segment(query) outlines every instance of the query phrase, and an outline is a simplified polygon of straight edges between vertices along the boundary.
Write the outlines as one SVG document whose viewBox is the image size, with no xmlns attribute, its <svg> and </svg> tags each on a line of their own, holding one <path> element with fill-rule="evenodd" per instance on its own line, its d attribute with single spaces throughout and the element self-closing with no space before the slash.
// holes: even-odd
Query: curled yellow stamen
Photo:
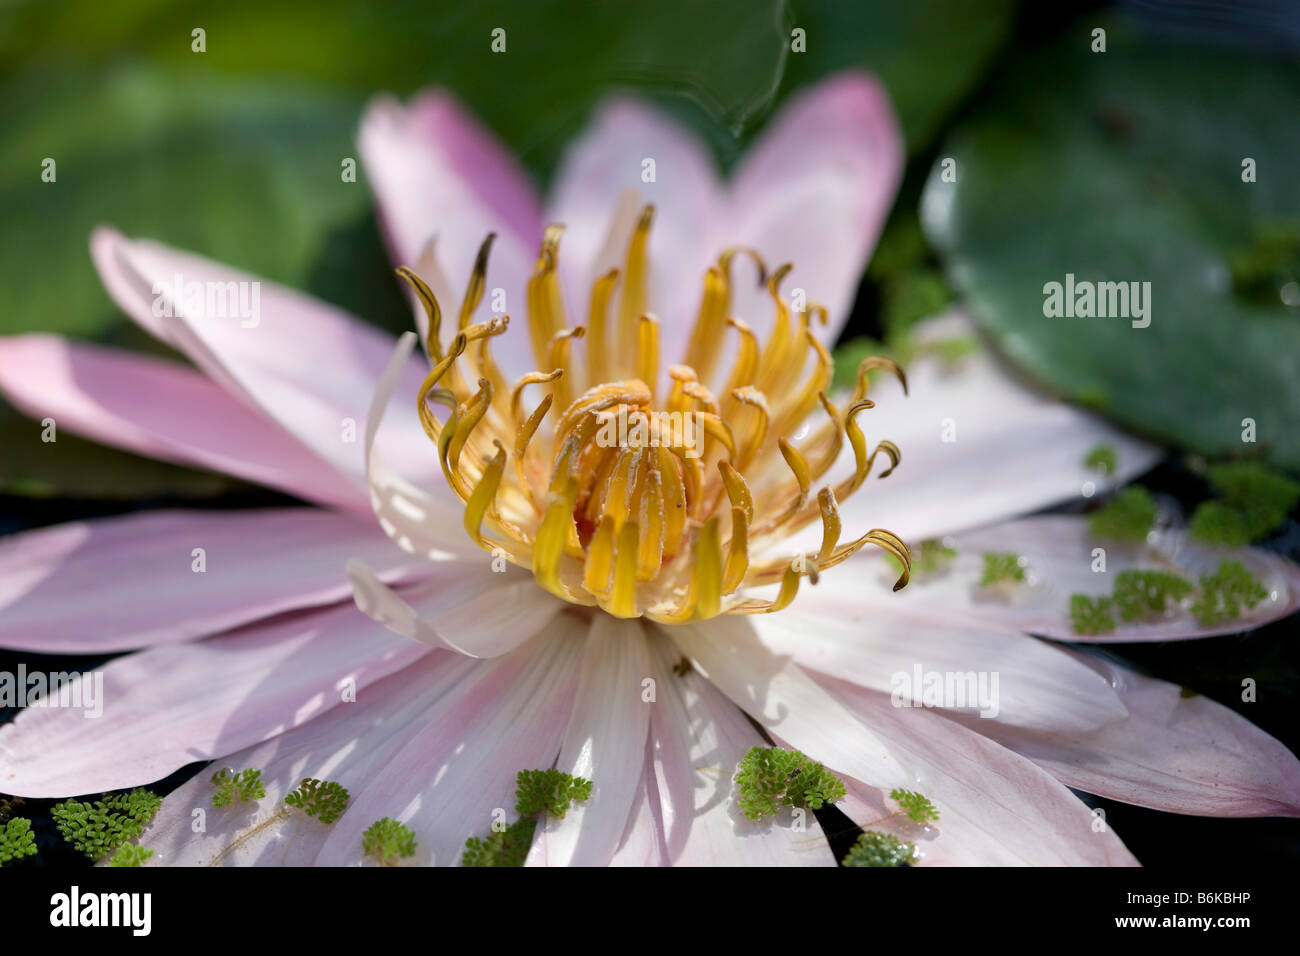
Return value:
<svg viewBox="0 0 1300 956">
<path fill-rule="evenodd" d="M 715 515 L 705 523 L 697 538 L 695 553 L 695 579 L 698 587 L 697 614 L 703 618 L 715 617 L 720 611 L 723 588 L 723 568 L 718 529 L 718 519 Z"/>
<path fill-rule="evenodd" d="M 427 320 L 426 349 L 431 359 L 437 363 L 443 356 L 440 341 L 441 309 L 432 291 L 422 278 L 411 269 L 402 265 L 395 271 L 413 290 L 425 311 Z"/>
<path fill-rule="evenodd" d="M 555 368 L 550 373 L 534 372 L 527 373 L 516 382 L 511 395 L 511 415 L 517 420 L 522 416 L 522 394 L 527 385 L 548 383 L 553 382 L 563 376 L 564 368 Z"/>
<path fill-rule="evenodd" d="M 486 540 L 481 531 L 481 527 L 495 496 L 504 472 L 506 457 L 505 447 L 498 441 L 494 441 L 496 452 L 488 464 L 466 503 L 466 508 L 464 522 L 467 533 L 481 547 L 490 550 L 500 546 L 498 542 Z"/>
<path fill-rule="evenodd" d="M 757 384 L 766 391 L 771 391 L 787 375 L 792 342 L 791 327 L 791 316 L 789 306 L 779 292 L 780 285 L 793 268 L 792 264 L 784 264 L 768 279 L 767 287 L 774 304 L 776 314 L 772 332 L 760 356 Z"/>
<path fill-rule="evenodd" d="M 753 521 L 754 505 L 750 491 L 742 475 L 729 462 L 719 461 L 718 466 L 731 506 L 740 509 L 744 512 L 747 522 Z"/>
<path fill-rule="evenodd" d="M 624 283 L 618 311 L 617 348 L 613 371 L 617 374 L 626 374 L 631 371 L 627 364 L 638 354 L 637 343 L 639 319 L 646 311 L 647 257 L 649 234 L 653 221 L 655 209 L 654 205 L 646 205 L 641 212 L 629 243 L 624 274 Z"/>
<path fill-rule="evenodd" d="M 736 389 L 749 386 L 753 383 L 758 366 L 758 351 L 756 339 L 748 325 L 742 321 L 733 317 L 727 320 L 728 325 L 736 329 L 741 337 L 740 348 L 726 390 L 728 394 L 733 393 Z"/>
<path fill-rule="evenodd" d="M 833 492 L 830 488 L 823 488 L 818 495 L 818 503 L 823 523 L 823 541 L 817 557 L 818 566 L 822 566 L 828 561 L 833 553 L 840 536 L 842 528 L 836 499 Z"/>
<path fill-rule="evenodd" d="M 643 314 L 640 318 L 638 326 L 637 355 L 637 377 L 650 389 L 652 401 L 658 375 L 659 355 L 658 321 L 651 314 Z"/>
<path fill-rule="evenodd" d="M 720 354 L 729 297 L 729 284 L 724 271 L 711 267 L 706 274 L 704 294 L 685 357 L 685 364 L 691 366 L 700 379 L 710 380 Z"/>
<path fill-rule="evenodd" d="M 719 416 L 719 408 L 717 400 L 708 388 L 697 382 L 690 382 L 682 385 L 682 392 L 701 406 L 706 413 Z"/>
<path fill-rule="evenodd" d="M 562 225 L 547 226 L 535 271 L 527 286 L 527 299 L 531 340 L 535 358 L 539 366 L 544 365 L 549 357 L 550 344 L 555 334 L 565 326 L 564 308 L 556 269 L 559 243 L 563 230 Z"/>
<path fill-rule="evenodd" d="M 559 330 L 552 338 L 550 354 L 550 365 L 557 370 L 562 370 L 568 366 L 568 357 L 571 343 L 585 335 L 585 329 L 580 326 L 571 329 Z M 557 404 L 564 409 L 572 402 L 572 391 L 575 386 L 570 375 L 553 378 L 553 388 Z"/>
<path fill-rule="evenodd" d="M 758 453 L 766 441 L 770 412 L 766 398 L 761 391 L 751 387 L 741 387 L 733 390 L 731 394 L 736 401 L 752 410 L 749 431 L 739 445 L 739 450 L 735 459 L 737 469 L 743 472 Z"/>
<path fill-rule="evenodd" d="M 473 323 L 487 287 L 492 235 L 479 248 L 460 309 L 455 337 L 444 351 L 440 341 L 441 309 L 429 285 L 410 269 L 398 270 L 425 311 L 430 370 L 416 395 L 421 425 L 435 443 L 446 482 L 465 504 L 464 529 L 479 546 L 531 570 L 540 585 L 569 603 L 597 607 L 616 617 L 645 617 L 669 625 L 720 615 L 774 613 L 793 602 L 804 576 L 812 582 L 869 544 L 897 557 L 904 569 L 896 588 L 907 584 L 911 558 L 905 543 L 881 528 L 844 543 L 839 502 L 862 486 L 880 454 L 890 459 L 883 478 L 899 467 L 899 448 L 885 439 L 870 447 L 856 416 L 874 405 L 866 397 L 870 371 L 890 371 L 907 387 L 903 370 L 888 358 L 862 361 L 852 395 L 843 415 L 829 398 L 832 358 L 811 327 L 828 322 L 826 309 L 814 303 L 793 311 L 780 290 L 793 268 L 787 264 L 770 273 L 757 252 L 741 247 L 726 250 L 704 276 L 703 297 L 687 340 L 660 341 L 672 326 L 647 312 L 649 234 L 655 209 L 645 206 L 631 235 L 622 270 L 609 270 L 592 284 L 587 326 L 569 326 L 557 273 L 561 227 L 548 227 L 527 289 L 528 333 L 538 368 L 507 385 L 491 355 L 490 343 L 510 327 L 508 315 Z M 752 257 L 775 312 L 772 332 L 763 345 L 743 319 L 730 315 L 733 259 L 739 255 Z M 772 545 L 820 517 L 821 547 L 792 558 L 764 559 Z M 853 451 L 853 473 L 836 484 L 822 481 L 839 459 L 846 440 Z M 660 395 L 660 349 L 684 346 L 683 362 L 668 366 L 668 393 Z M 731 368 L 720 367 L 728 326 L 738 335 Z M 746 589 L 780 584 L 772 600 L 753 598 Z M 539 401 L 529 410 L 523 393 L 538 385 Z M 823 420 L 810 434 L 805 422 L 814 414 Z M 444 422 L 434 416 L 439 405 L 449 410 Z"/>
<path fill-rule="evenodd" d="M 593 285 L 589 314 L 587 346 L 589 378 L 592 383 L 608 381 L 610 368 L 609 345 L 607 337 L 607 326 L 609 305 L 619 273 L 614 268 Z"/>
<path fill-rule="evenodd" d="M 851 402 L 855 404 L 866 398 L 869 388 L 869 383 L 868 373 L 873 370 L 883 370 L 888 371 L 896 377 L 902 386 L 905 396 L 908 388 L 905 374 L 902 368 L 892 360 L 882 356 L 869 356 L 861 361 L 856 376 L 856 383 Z"/>
<path fill-rule="evenodd" d="M 730 284 L 730 271 L 731 263 L 737 255 L 746 255 L 754 264 L 758 273 L 758 284 L 761 288 L 766 282 L 768 273 L 767 266 L 759 253 L 751 247 L 743 246 L 734 246 L 726 249 L 720 254 L 718 262 L 720 271 Z"/>
<path fill-rule="evenodd" d="M 463 330 L 470 324 L 470 320 L 482 299 L 486 285 L 486 275 L 491 247 L 496 237 L 496 233 L 489 233 L 479 249 L 465 294 L 459 319 L 459 328 Z"/>
</svg>

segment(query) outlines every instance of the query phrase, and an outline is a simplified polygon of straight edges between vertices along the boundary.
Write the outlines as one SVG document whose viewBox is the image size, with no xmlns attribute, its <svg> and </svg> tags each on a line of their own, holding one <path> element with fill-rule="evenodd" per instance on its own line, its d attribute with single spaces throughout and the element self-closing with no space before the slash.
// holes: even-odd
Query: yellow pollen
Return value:
<svg viewBox="0 0 1300 956">
<path fill-rule="evenodd" d="M 844 412 L 828 400 L 832 359 L 812 331 L 812 317 L 825 325 L 827 309 L 813 302 L 795 314 L 779 290 L 792 265 L 769 271 L 756 252 L 742 247 L 725 250 L 705 275 L 702 300 L 681 361 L 661 375 L 660 320 L 647 311 L 647 259 L 653 207 L 646 206 L 636 223 L 622 270 L 612 270 L 593 284 L 586 326 L 569 326 L 557 270 L 562 226 L 548 227 L 527 292 L 529 340 L 538 369 L 508 384 L 491 358 L 491 341 L 509 331 L 508 315 L 475 324 L 471 321 L 484 295 L 492 236 L 479 249 L 450 344 L 441 343 L 441 307 L 426 283 L 411 268 L 398 269 L 426 310 L 431 368 L 417 396 L 420 421 L 436 448 L 449 486 L 465 504 L 465 530 L 479 546 L 531 571 L 540 585 L 572 604 L 599 607 L 616 617 L 646 617 L 669 625 L 707 619 L 723 613 L 772 613 L 791 603 L 804 576 L 811 582 L 870 543 L 897 558 L 904 568 L 894 590 L 908 582 L 911 552 L 894 533 L 876 528 L 842 545 L 839 502 L 860 488 L 881 453 L 890 460 L 883 479 L 899 464 L 900 451 L 887 440 L 870 449 L 856 417 L 875 406 L 867 397 L 870 371 L 887 370 L 908 387 L 902 368 L 882 357 L 864 359 Z M 771 334 L 762 345 L 748 325 L 730 314 L 732 260 L 740 253 L 753 259 L 775 313 Z M 813 552 L 767 558 L 786 537 L 820 520 L 822 545 Z M 854 456 L 854 472 L 833 485 L 825 480 L 847 440 Z M 811 417 L 824 417 L 797 446 L 790 439 Z M 730 368 L 722 368 L 727 337 L 737 339 Z M 752 589 L 778 585 L 774 598 L 754 597 Z"/>
</svg>

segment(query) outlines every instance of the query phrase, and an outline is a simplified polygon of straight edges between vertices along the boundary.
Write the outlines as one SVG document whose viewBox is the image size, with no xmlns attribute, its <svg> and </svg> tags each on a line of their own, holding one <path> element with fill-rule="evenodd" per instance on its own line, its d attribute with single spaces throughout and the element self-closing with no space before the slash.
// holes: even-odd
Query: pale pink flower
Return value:
<svg viewBox="0 0 1300 956">
<path fill-rule="evenodd" d="M 1297 814 L 1300 766 L 1282 745 L 1218 703 L 1031 636 L 1075 640 L 1066 610 L 1071 592 L 1099 590 L 1083 518 L 1017 516 L 1080 496 L 1087 450 L 1104 441 L 1118 451 L 1117 484 L 1148 469 L 1158 453 L 1083 412 L 1028 390 L 982 350 L 955 367 L 924 357 L 907 370 L 910 396 L 892 379 L 874 385 L 862 423 L 903 450 L 897 473 L 838 503 L 844 541 L 883 527 L 911 542 L 946 534 L 959 554 L 948 573 L 920 577 L 898 593 L 884 558 L 863 552 L 821 572 L 784 611 L 664 624 L 689 588 L 717 591 L 696 522 L 685 529 L 682 550 L 706 558 L 638 586 L 631 604 L 569 582 L 569 601 L 474 544 L 414 405 L 430 363 L 370 326 L 299 293 L 263 282 L 259 323 L 154 314 L 155 285 L 178 274 L 201 281 L 253 281 L 235 270 L 103 227 L 91 239 L 93 259 L 111 296 L 142 327 L 189 358 L 197 368 L 40 334 L 0 340 L 0 388 L 18 407 L 63 429 L 161 459 L 212 468 L 294 494 L 319 506 L 240 512 L 163 511 L 64 525 L 15 536 L 0 544 L 0 644 L 44 653 L 136 651 L 104 666 L 104 717 L 88 721 L 75 710 L 31 708 L 0 730 L 0 792 L 57 797 L 147 784 L 194 760 L 261 769 L 268 793 L 253 814 L 212 810 L 206 774 L 174 791 L 142 840 L 160 863 L 359 863 L 361 832 L 380 816 L 402 820 L 420 839 L 417 862 L 455 863 L 467 837 L 488 832 L 495 808 L 511 808 L 516 770 L 553 766 L 594 780 L 592 799 L 539 827 L 529 861 L 544 864 L 834 864 L 814 819 L 748 823 L 733 806 L 731 775 L 744 751 L 769 737 L 825 763 L 850 789 L 840 806 L 852 819 L 919 840 L 922 864 L 1134 864 L 1134 858 L 1066 787 L 1172 812 L 1227 816 Z M 594 282 L 626 261 L 642 202 L 654 203 L 645 295 L 665 358 L 685 354 L 706 273 L 725 248 L 755 249 L 769 265 L 795 264 L 784 284 L 826 307 L 830 323 L 811 327 L 821 343 L 833 342 L 894 195 L 904 154 L 887 98 L 873 80 L 846 74 L 792 99 L 724 184 L 704 147 L 650 108 L 626 99 L 606 104 L 566 156 L 545 209 L 510 155 L 444 92 L 372 104 L 361 126 L 361 149 L 396 263 L 413 266 L 443 306 L 443 329 L 457 329 L 460 295 L 486 234 L 495 232 L 484 299 L 471 321 L 488 321 L 496 288 L 522 318 L 546 223 L 566 223 L 554 277 L 572 314 L 585 315 Z M 1270 596 L 1240 619 L 1206 630 L 1185 613 L 1118 628 L 1107 640 L 1172 640 L 1259 625 L 1300 604 L 1300 572 L 1276 556 L 1246 548 L 1233 554 L 1259 576 Z M 893 706 L 892 676 L 925 670 L 998 674 L 997 715 Z M 1109 549 L 1109 574 L 1139 564 L 1211 571 L 1220 558 L 1169 529 L 1139 547 Z M 267 810 L 307 775 L 337 781 L 353 793 L 347 812 L 332 826 Z M 737 256 L 731 310 L 767 339 L 774 300 Z M 973 586 L 983 551 L 1020 554 L 1030 579 L 997 600 Z M 503 382 L 537 367 L 524 320 L 490 339 Z M 820 420 L 770 439 L 755 502 L 781 503 L 771 489 L 792 482 L 773 441 L 814 442 Z M 922 791 L 942 812 L 939 824 L 922 834 L 895 815 L 886 794 L 896 786 Z M 771 546 L 779 559 L 819 548 L 822 524 Z M 737 333 L 709 338 L 720 373 L 732 367 Z M 956 313 L 926 326 L 931 338 L 967 328 Z M 488 446 L 468 461 L 468 489 L 485 474 Z M 732 610 L 752 598 L 713 593 L 711 610 Z M 206 833 L 192 832 L 191 810 L 208 805 Z M 848 441 L 835 467 L 855 474 Z M 576 606 L 596 600 L 634 618 Z M 684 654 L 698 669 L 682 676 L 672 669 Z M 655 181 L 642 182 L 643 159 L 655 159 Z M 489 519 L 528 513 L 517 501 Z M 192 571 L 193 549 L 203 548 L 205 572 Z"/>
</svg>

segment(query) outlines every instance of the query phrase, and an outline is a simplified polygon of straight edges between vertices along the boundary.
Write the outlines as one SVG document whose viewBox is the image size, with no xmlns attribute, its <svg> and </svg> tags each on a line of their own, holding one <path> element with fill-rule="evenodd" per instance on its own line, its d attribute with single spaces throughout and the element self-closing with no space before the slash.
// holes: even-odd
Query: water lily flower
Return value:
<svg viewBox="0 0 1300 956">
<path fill-rule="evenodd" d="M 39 334 L 0 340 L 0 389 L 21 410 L 111 445 L 248 479 L 316 505 L 229 512 L 158 510 L 31 531 L 0 541 L 0 645 L 46 654 L 130 652 L 103 665 L 103 717 L 93 721 L 66 707 L 29 707 L 0 731 L 0 791 L 47 798 L 146 785 L 196 760 L 259 773 L 264 792 L 251 804 L 212 807 L 212 781 L 202 773 L 169 795 L 140 842 L 156 851 L 149 864 L 358 864 L 371 825 L 406 826 L 417 841 L 409 862 L 452 864 L 512 808 L 518 771 L 552 768 L 592 782 L 588 798 L 539 820 L 526 860 L 549 865 L 836 864 L 815 817 L 798 806 L 756 822 L 740 811 L 732 776 L 751 747 L 795 748 L 843 781 L 838 805 L 856 824 L 915 843 L 919 864 L 1135 864 L 1132 854 L 1068 787 L 1170 812 L 1224 816 L 1295 815 L 1300 807 L 1300 763 L 1278 742 L 1223 706 L 1057 642 L 1181 639 L 1239 630 L 1291 613 L 1300 603 L 1300 570 L 1261 550 L 1209 551 L 1166 523 L 1126 542 L 1099 542 L 1080 515 L 1022 516 L 1084 495 L 1089 450 L 1103 443 L 1114 456 L 1116 486 L 1150 468 L 1158 450 L 1024 385 L 982 348 L 955 363 L 924 347 L 905 372 L 886 360 L 867 361 L 847 394 L 831 389 L 829 353 L 899 182 L 903 145 L 884 92 L 871 78 L 844 74 L 791 98 L 724 183 L 704 146 L 651 108 L 625 98 L 605 104 L 566 155 L 545 208 L 509 153 L 444 91 L 371 104 L 360 129 L 363 160 L 427 353 L 293 290 L 262 282 L 257 323 L 196 314 L 180 294 L 156 307 L 173 275 L 222 286 L 254 276 L 102 227 L 90 245 L 105 288 L 135 322 L 189 359 L 193 366 Z M 1175 599 L 1079 633 L 1070 605 L 1076 591 L 1104 612 L 1106 584 L 1128 568 L 1210 576 L 1229 557 L 1263 594 L 1211 614 Z M 328 824 L 281 804 L 305 777 L 347 788 L 346 810 Z M 931 674 L 996 678 L 996 700 L 927 697 Z M 923 326 L 920 344 L 970 332 L 955 312 Z M 906 792 L 923 795 L 939 816 L 908 817 Z"/>
</svg>

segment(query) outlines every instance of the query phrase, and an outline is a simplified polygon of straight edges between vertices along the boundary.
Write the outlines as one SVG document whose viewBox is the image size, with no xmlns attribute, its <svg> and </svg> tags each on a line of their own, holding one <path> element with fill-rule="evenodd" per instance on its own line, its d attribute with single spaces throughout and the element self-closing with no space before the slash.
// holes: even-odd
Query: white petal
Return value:
<svg viewBox="0 0 1300 956">
<path fill-rule="evenodd" d="M 700 666 L 712 683 L 767 730 L 816 760 L 876 787 L 903 786 L 909 775 L 886 745 L 786 657 L 779 657 L 763 646 L 751 622 L 736 616 L 720 616 L 707 622 L 662 628 L 679 648 Z"/>
<path fill-rule="evenodd" d="M 1022 519 L 955 536 L 952 544 L 959 554 L 944 574 L 914 579 L 904 590 L 892 596 L 871 595 L 872 604 L 890 604 L 951 621 L 976 622 L 1005 632 L 1027 632 L 1070 641 L 1108 642 L 1176 640 L 1241 631 L 1284 617 L 1300 606 L 1300 567 L 1276 554 L 1252 548 L 1221 549 L 1204 546 L 1190 539 L 1183 529 L 1167 529 L 1154 533 L 1146 544 L 1136 545 L 1093 538 L 1085 516 L 1061 515 Z M 1191 611 L 1183 608 L 1156 620 L 1127 623 L 1116 616 L 1116 630 L 1098 635 L 1075 634 L 1069 615 L 1071 594 L 1110 595 L 1117 574 L 1132 567 L 1177 573 L 1195 584 L 1201 575 L 1212 574 L 1223 560 L 1239 560 L 1259 579 L 1268 596 L 1240 617 L 1212 626 L 1201 625 Z M 1013 587 L 1005 596 L 994 597 L 978 586 L 985 552 L 1017 553 L 1025 562 L 1026 582 Z"/>
<path fill-rule="evenodd" d="M 282 799 L 306 777 L 338 783 L 354 795 L 426 725 L 431 711 L 479 664 L 450 653 L 431 653 L 400 671 L 360 691 L 355 702 L 331 710 L 309 722 L 249 748 L 229 754 L 167 796 L 157 814 L 137 842 L 156 851 L 150 865 L 183 866 L 310 866 L 331 833 L 331 826 L 283 804 Z M 235 771 L 258 769 L 267 794 L 255 802 L 213 807 L 211 775 L 222 767 Z M 196 833 L 195 824 L 201 819 L 203 826 Z"/>
<path fill-rule="evenodd" d="M 936 714 L 921 710 L 893 708 L 887 695 L 824 678 L 851 710 L 881 735 L 917 775 L 907 788 L 928 797 L 940 813 L 939 820 L 923 828 L 897 813 L 897 806 L 885 799 L 887 791 L 853 787 L 842 807 L 864 829 L 890 832 L 917 845 L 924 864 L 992 866 L 1007 865 L 1136 865 L 1136 861 L 1109 827 L 1100 825 L 1089 809 L 1065 787 L 1032 762 Z"/>
<path fill-rule="evenodd" d="M 12 723 L 0 727 L 0 783 L 6 792 L 26 796 L 65 796 L 138 786 L 161 778 L 188 763 L 241 750 L 343 704 L 349 690 L 365 687 L 427 654 L 429 649 L 387 632 L 346 604 L 328 609 L 283 617 L 201 642 L 163 645 L 119 658 L 81 677 L 79 686 L 102 679 L 102 689 L 91 683 L 89 707 L 26 707 Z"/>
<path fill-rule="evenodd" d="M 672 671 L 676 646 L 658 634 L 652 642 L 652 659 L 659 697 L 651 716 L 651 775 L 656 788 L 652 802 L 659 812 L 665 855 L 677 866 L 834 866 L 835 862 L 814 813 L 803 809 L 760 822 L 748 820 L 735 804 L 733 779 L 736 768 L 749 748 L 768 746 L 738 708 L 695 671 L 680 676 Z"/>
<path fill-rule="evenodd" d="M 447 564 L 444 572 L 429 584 L 412 586 L 401 594 L 386 585 L 360 562 L 350 562 L 347 569 L 358 608 L 375 620 L 398 633 L 435 648 L 446 649 L 474 658 L 493 658 L 514 650 L 538 632 L 568 605 L 538 586 L 532 576 L 512 567 L 505 573 L 493 573 L 487 567 L 489 559 L 485 555 L 481 564 L 458 562 Z"/>
<path fill-rule="evenodd" d="M 46 653 L 107 652 L 200 638 L 289 611 L 335 603 L 349 597 L 349 584 L 343 570 L 349 558 L 359 557 L 373 564 L 382 581 L 408 581 L 426 574 L 427 563 L 402 552 L 381 535 L 371 519 L 303 507 L 230 511 L 152 511 L 38 529 L 0 540 L 0 645 Z M 131 599 L 124 599 L 122 578 L 105 571 L 128 568 L 134 588 Z M 203 552 L 201 569 L 195 551 Z"/>
<path fill-rule="evenodd" d="M 581 677 L 557 766 L 559 770 L 594 781 L 590 800 L 574 804 L 562 819 L 548 816 L 538 830 L 527 863 L 531 866 L 600 866 L 608 863 L 621 842 L 640 787 L 651 706 L 643 697 L 644 681 L 651 676 L 645 635 L 641 621 L 625 621 L 600 613 L 593 619 L 582 666 Z"/>
<path fill-rule="evenodd" d="M 894 441 L 901 450 L 901 465 L 885 480 L 874 477 L 885 469 L 880 461 L 862 488 L 839 506 L 847 537 L 875 527 L 887 528 L 911 543 L 995 522 L 1070 500 L 1083 500 L 1086 482 L 1102 491 L 1104 484 L 1083 462 L 1090 449 L 1108 443 L 1117 452 L 1118 472 L 1109 481 L 1117 486 L 1149 469 L 1160 458 L 1158 449 L 1129 437 L 1089 413 L 1031 390 L 1017 380 L 1014 373 L 984 349 L 948 369 L 935 357 L 917 359 L 907 369 L 909 394 L 891 377 L 880 375 L 868 394 L 875 406 L 856 417 L 872 449 L 881 438 Z M 927 323 L 918 334 L 925 340 L 974 334 L 965 318 L 955 314 Z M 847 444 L 836 473 L 851 470 L 852 453 Z M 820 542 L 820 527 L 802 534 L 800 541 Z M 786 541 L 779 552 L 793 554 L 798 547 Z"/>
<path fill-rule="evenodd" d="M 1086 734 L 1061 734 L 1022 729 L 975 727 L 1034 761 L 1068 786 L 1122 801 L 1169 812 L 1225 817 L 1300 816 L 1300 762 L 1283 744 L 1226 707 L 1200 695 L 1186 696 L 1176 685 L 1146 677 L 1102 659 L 1078 655 L 1113 682 L 1131 714 L 1128 720 Z"/>
<path fill-rule="evenodd" d="M 556 758 L 576 687 L 584 637 L 583 623 L 568 615 L 553 619 L 551 626 L 528 644 L 503 657 L 475 664 L 467 677 L 429 711 L 420 730 L 360 789 L 349 812 L 338 822 L 316 861 L 320 865 L 344 865 L 360 861 L 361 834 L 376 820 L 386 816 L 408 825 L 421 844 L 417 860 L 438 865 L 457 865 L 469 836 L 487 836 L 494 821 L 513 822 L 517 771 L 550 767 Z"/>
<path fill-rule="evenodd" d="M 753 618 L 763 644 L 778 654 L 791 656 L 800 665 L 886 693 L 896 693 L 899 702 L 921 698 L 931 674 L 953 683 L 954 696 L 943 704 L 962 711 L 983 713 L 986 720 L 1017 726 L 1086 731 L 1122 719 L 1128 714 L 1114 691 L 1100 675 L 1048 643 L 953 614 L 943 614 L 922 600 L 901 600 L 913 587 L 897 593 L 863 580 L 863 567 L 877 568 L 877 561 L 851 561 L 823 575 L 816 587 L 805 587 L 793 605 L 781 613 Z"/>
</svg>

